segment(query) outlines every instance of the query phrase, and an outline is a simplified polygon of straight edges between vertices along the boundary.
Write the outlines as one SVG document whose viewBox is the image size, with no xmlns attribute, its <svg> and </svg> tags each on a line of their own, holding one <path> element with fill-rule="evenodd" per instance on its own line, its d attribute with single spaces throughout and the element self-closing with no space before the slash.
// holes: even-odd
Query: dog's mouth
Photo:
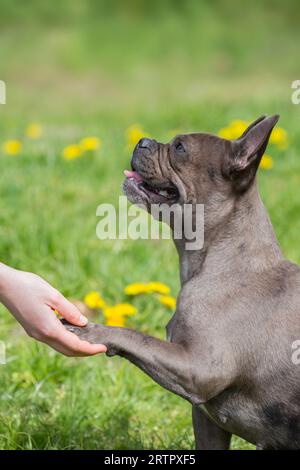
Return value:
<svg viewBox="0 0 300 470">
<path fill-rule="evenodd" d="M 132 190 L 137 193 L 137 196 L 141 197 L 146 196 L 147 202 L 154 203 L 175 203 L 179 198 L 179 192 L 175 185 L 170 182 L 159 185 L 152 185 L 145 181 L 137 171 L 133 171 L 125 170 L 124 173 L 126 180 L 125 191 L 132 193 Z M 126 191 L 126 185 L 130 191 Z"/>
</svg>

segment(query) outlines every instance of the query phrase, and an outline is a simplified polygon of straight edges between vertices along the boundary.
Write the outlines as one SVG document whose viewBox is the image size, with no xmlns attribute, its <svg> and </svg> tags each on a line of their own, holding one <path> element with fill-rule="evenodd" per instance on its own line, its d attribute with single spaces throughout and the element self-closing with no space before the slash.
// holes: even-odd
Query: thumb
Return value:
<svg viewBox="0 0 300 470">
<path fill-rule="evenodd" d="M 77 307 L 68 300 L 62 295 L 59 295 L 57 299 L 55 299 L 55 303 L 52 304 L 51 307 L 54 307 L 59 313 L 62 317 L 71 323 L 78 326 L 84 326 L 88 323 L 88 319 L 83 315 L 82 314 Z"/>
</svg>

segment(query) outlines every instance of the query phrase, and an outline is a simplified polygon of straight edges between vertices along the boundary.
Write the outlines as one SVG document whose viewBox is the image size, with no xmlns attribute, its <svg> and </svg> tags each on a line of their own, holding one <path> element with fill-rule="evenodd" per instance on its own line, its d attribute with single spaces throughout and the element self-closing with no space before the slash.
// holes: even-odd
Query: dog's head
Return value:
<svg viewBox="0 0 300 470">
<path fill-rule="evenodd" d="M 169 143 L 164 144 L 152 139 L 144 138 L 140 140 L 134 150 L 131 162 L 132 171 L 125 171 L 124 191 L 131 202 L 145 205 L 149 210 L 152 204 L 166 204 L 171 205 L 175 203 L 184 204 L 193 203 L 204 204 L 210 206 L 221 204 L 227 199 L 237 197 L 246 192 L 252 185 L 259 165 L 268 143 L 271 132 L 280 117 L 276 115 L 271 117 L 261 117 L 251 124 L 243 134 L 237 140 L 228 140 L 212 135 L 201 133 L 178 135 Z"/>
</svg>

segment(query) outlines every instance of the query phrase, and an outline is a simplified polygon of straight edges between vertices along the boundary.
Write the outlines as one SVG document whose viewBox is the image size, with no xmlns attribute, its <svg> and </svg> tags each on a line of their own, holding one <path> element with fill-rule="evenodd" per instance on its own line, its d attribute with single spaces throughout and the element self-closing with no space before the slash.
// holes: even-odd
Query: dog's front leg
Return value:
<svg viewBox="0 0 300 470">
<path fill-rule="evenodd" d="M 84 327 L 76 327 L 63 321 L 66 328 L 77 335 L 82 339 L 94 343 L 99 343 L 104 344 L 107 348 L 107 355 L 110 356 L 118 355 L 126 358 L 136 365 L 163 387 L 183 397 L 192 403 L 198 403 L 203 401 L 199 395 L 196 385 L 195 377 L 192 376 L 189 357 L 188 353 L 182 345 L 168 342 L 143 334 L 131 329 L 115 327 L 109 327 L 90 323 Z"/>
</svg>

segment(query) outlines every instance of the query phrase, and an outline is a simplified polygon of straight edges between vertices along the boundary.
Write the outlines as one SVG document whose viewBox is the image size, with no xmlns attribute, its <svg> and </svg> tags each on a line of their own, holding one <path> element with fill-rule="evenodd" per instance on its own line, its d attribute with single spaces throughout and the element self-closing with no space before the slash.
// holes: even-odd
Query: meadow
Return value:
<svg viewBox="0 0 300 470">
<path fill-rule="evenodd" d="M 291 103 L 291 83 L 299 77 L 299 9 L 297 1 L 264 1 L 245 5 L 235 0 L 229 4 L 225 1 L 153 2 L 150 9 L 147 1 L 57 1 L 49 2 L 0 0 L 0 79 L 7 83 L 7 104 L 0 107 L 0 260 L 9 265 L 41 275 L 68 297 L 82 300 L 89 291 L 98 291 L 109 305 L 130 301 L 136 308 L 138 313 L 128 318 L 126 325 L 162 338 L 172 312 L 151 294 L 129 298 L 123 291 L 129 283 L 157 281 L 169 285 L 172 297 L 179 291 L 178 259 L 172 243 L 166 240 L 99 240 L 96 236 L 96 207 L 103 202 L 116 204 L 122 192 L 123 171 L 129 164 L 134 138 L 127 130 L 131 128 L 165 141 L 178 132 L 206 131 L 216 133 L 235 119 L 250 121 L 263 114 L 281 114 L 279 125 L 287 132 L 287 143 L 282 149 L 272 143 L 267 153 L 272 157 L 273 168 L 259 170 L 260 188 L 285 256 L 300 264 L 299 232 L 300 228 L 300 142 L 299 125 L 300 107 Z M 86 359 L 66 358 L 29 338 L 6 310 L 0 307 L 0 340 L 6 344 L 7 365 L 0 365 L 0 449 L 192 449 L 194 445 L 190 404 L 161 388 L 125 360 L 100 356 Z M 100 148 L 69 159 L 63 157 L 63 150 L 89 136 L 97 137 L 101 143 Z M 234 436 L 232 449 L 249 449 L 254 447 Z M 6 143 L 12 140 L 22 143 L 17 152 L 9 152 Z M 41 135 L 34 139 L 27 127 L 37 122 Z M 94 321 L 104 322 L 103 315 L 95 313 Z"/>
</svg>

